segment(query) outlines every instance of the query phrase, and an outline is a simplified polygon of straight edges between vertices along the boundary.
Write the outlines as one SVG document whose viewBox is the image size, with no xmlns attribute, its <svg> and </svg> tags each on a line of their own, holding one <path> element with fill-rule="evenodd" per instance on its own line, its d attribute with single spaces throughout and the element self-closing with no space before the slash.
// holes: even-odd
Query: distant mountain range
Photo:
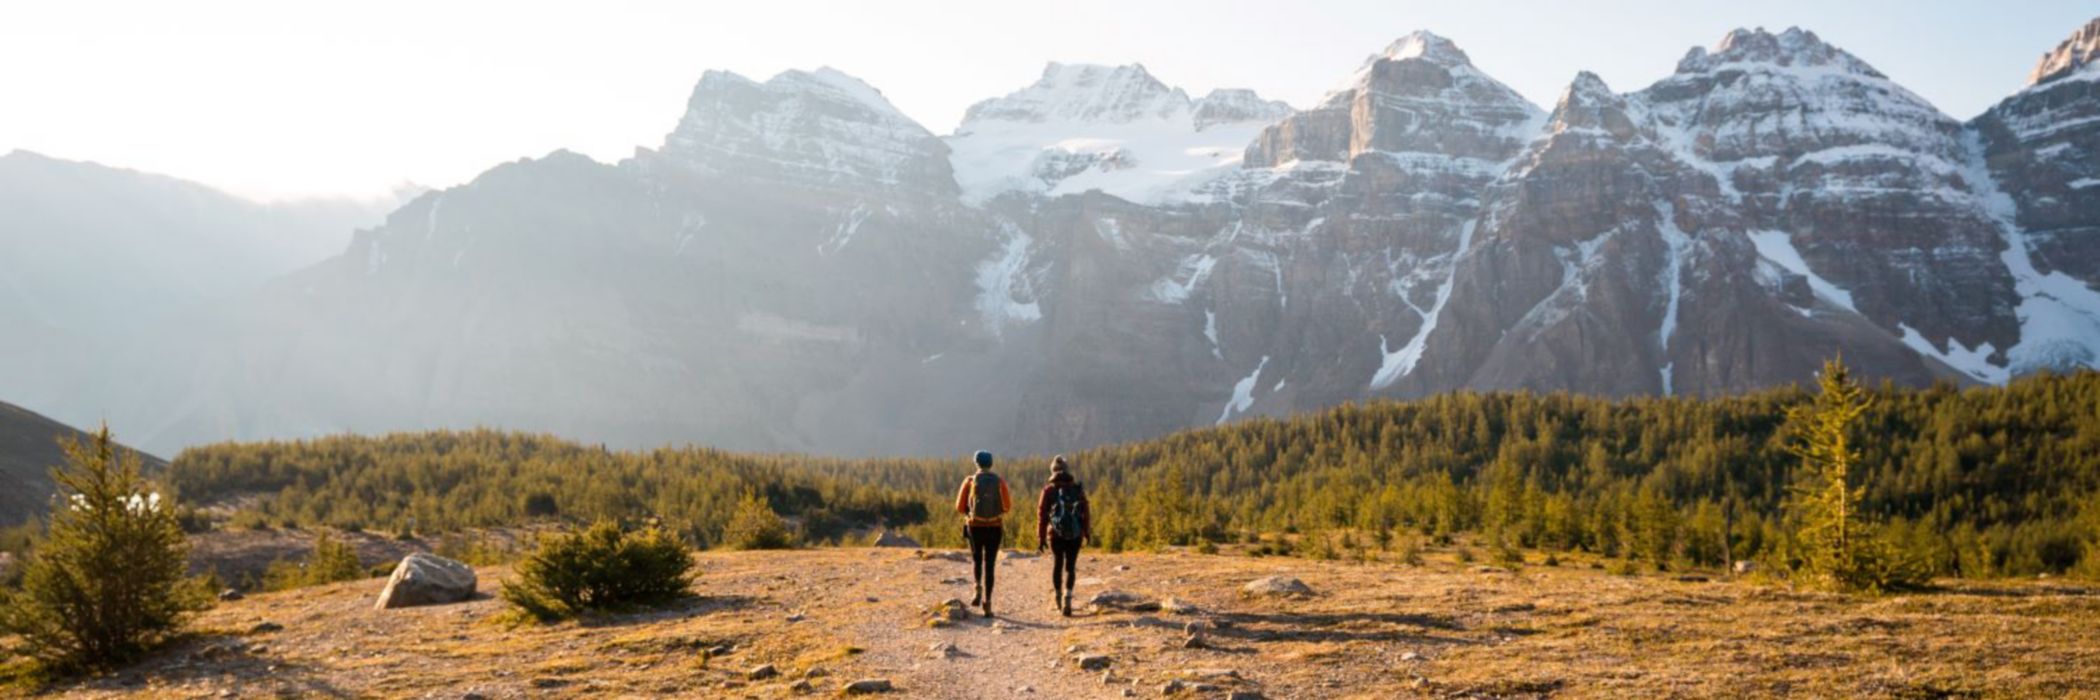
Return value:
<svg viewBox="0 0 2100 700">
<path fill-rule="evenodd" d="M 491 425 L 631 446 L 694 442 L 743 449 L 859 454 L 1058 450 L 1357 400 L 1469 389 L 1562 390 L 1609 395 L 1719 394 L 1806 380 L 1822 358 L 1841 353 L 1864 374 L 1905 383 L 2001 383 L 2020 374 L 2100 365 L 2100 19 L 2044 55 L 2029 84 L 1966 123 L 1945 114 L 1852 55 L 1803 30 L 1738 30 L 1681 58 L 1674 75 L 1629 93 L 1582 72 L 1547 110 L 1478 69 L 1451 40 L 1415 32 L 1369 58 L 1317 104 L 1301 110 L 1236 89 L 1193 98 L 1135 66 L 1050 65 L 1035 84 L 974 106 L 954 133 L 940 137 L 902 114 L 875 88 L 836 70 L 788 71 L 763 82 L 707 72 L 663 145 L 610 165 L 566 152 L 499 165 L 469 183 L 410 200 L 327 259 L 271 278 L 195 273 L 183 262 L 119 277 L 146 290 L 114 305 L 117 317 L 202 282 L 253 287 L 127 335 L 54 325 L 99 295 L 98 268 L 1 287 L 0 322 L 18 329 L 0 385 L 6 396 L 75 422 L 107 415 L 122 436 L 161 452 L 209 440 Z M 132 245 L 83 242 L 5 202 L 64 202 L 86 229 L 153 238 L 84 213 L 184 217 L 41 177 L 0 180 L 0 240 L 50 239 L 75 256 Z M 198 228 L 160 243 L 209 238 L 228 229 L 193 216 Z"/>
</svg>

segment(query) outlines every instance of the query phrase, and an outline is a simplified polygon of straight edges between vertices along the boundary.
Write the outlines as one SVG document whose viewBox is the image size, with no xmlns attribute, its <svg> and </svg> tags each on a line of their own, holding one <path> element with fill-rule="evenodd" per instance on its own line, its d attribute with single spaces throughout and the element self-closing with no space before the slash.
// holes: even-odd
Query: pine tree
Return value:
<svg viewBox="0 0 2100 700">
<path fill-rule="evenodd" d="M 785 523 L 771 508 L 764 499 L 752 492 L 743 498 L 725 530 L 725 543 L 732 548 L 746 550 L 775 549 L 786 549 L 794 546 L 795 540 Z"/>
<path fill-rule="evenodd" d="M 208 607 L 208 596 L 185 578 L 188 545 L 171 502 L 150 489 L 142 474 L 142 461 L 138 453 L 118 450 L 106 426 L 86 440 L 61 439 L 67 465 L 52 472 L 62 496 L 52 514 L 48 531 L 25 565 L 21 591 L 0 598 L 0 631 L 20 635 L 27 653 L 57 671 L 104 667 L 131 659 L 173 633 L 189 613 Z"/>
<path fill-rule="evenodd" d="M 1789 409 L 1788 420 L 1793 433 L 1788 450 L 1800 459 L 1805 473 L 1791 504 L 1798 523 L 1796 538 L 1802 547 L 1802 570 L 1815 585 L 1840 590 L 1872 593 L 1921 583 L 1920 577 L 1901 555 L 1872 532 L 1872 524 L 1860 509 L 1865 489 L 1851 484 L 1851 475 L 1861 458 L 1851 436 L 1871 402 L 1864 389 L 1854 381 L 1840 359 L 1827 361 L 1818 379 L 1819 393 L 1811 403 Z"/>
</svg>

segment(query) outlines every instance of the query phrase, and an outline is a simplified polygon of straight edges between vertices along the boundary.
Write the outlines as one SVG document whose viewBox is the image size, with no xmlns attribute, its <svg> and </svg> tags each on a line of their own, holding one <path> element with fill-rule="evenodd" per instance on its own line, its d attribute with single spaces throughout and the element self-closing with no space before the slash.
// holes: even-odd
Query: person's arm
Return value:
<svg viewBox="0 0 2100 700">
<path fill-rule="evenodd" d="M 966 478 L 963 482 L 958 492 L 955 510 L 960 514 L 965 515 L 969 515 L 969 499 L 971 488 L 971 480 Z"/>
<path fill-rule="evenodd" d="M 1003 478 L 999 480 L 999 493 L 1002 507 L 1001 514 L 1002 517 L 1007 514 L 1012 512 L 1012 502 L 1007 480 Z"/>
</svg>

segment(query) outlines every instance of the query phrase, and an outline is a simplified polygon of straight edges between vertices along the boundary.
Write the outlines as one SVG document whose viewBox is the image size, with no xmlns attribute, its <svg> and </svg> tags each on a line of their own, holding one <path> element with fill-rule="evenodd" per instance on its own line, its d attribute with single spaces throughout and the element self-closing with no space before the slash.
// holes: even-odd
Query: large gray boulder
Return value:
<svg viewBox="0 0 2100 700">
<path fill-rule="evenodd" d="M 466 600 L 473 596 L 477 588 L 477 577 L 472 568 L 463 563 L 431 554 L 418 552 L 408 555 L 396 567 L 378 598 L 375 609 L 387 609 L 450 603 Z"/>
<path fill-rule="evenodd" d="M 893 530 L 884 529 L 875 540 L 872 546 L 887 548 L 921 548 L 922 544 L 913 538 Z"/>
</svg>

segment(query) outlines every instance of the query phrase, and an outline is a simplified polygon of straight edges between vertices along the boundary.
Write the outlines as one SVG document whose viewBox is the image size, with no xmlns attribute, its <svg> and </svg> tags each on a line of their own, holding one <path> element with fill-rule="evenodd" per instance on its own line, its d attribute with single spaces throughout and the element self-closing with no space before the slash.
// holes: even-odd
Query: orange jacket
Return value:
<svg viewBox="0 0 2100 700">
<path fill-rule="evenodd" d="M 970 502 L 973 491 L 973 481 L 975 474 L 963 480 L 957 496 L 956 511 L 965 517 L 967 525 L 973 527 L 1003 527 L 1003 515 L 1013 509 L 1007 481 L 1003 477 L 999 479 L 1000 517 L 988 518 L 978 518 L 971 516 Z"/>
</svg>

